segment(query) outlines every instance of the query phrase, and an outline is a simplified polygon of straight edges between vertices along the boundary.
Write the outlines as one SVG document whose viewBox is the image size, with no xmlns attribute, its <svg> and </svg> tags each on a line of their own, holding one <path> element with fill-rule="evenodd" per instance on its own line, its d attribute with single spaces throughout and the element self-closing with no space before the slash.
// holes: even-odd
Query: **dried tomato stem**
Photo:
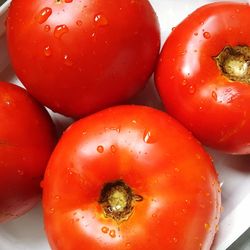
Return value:
<svg viewBox="0 0 250 250">
<path fill-rule="evenodd" d="M 110 217 L 119 223 L 123 221 L 128 219 L 132 213 L 134 208 L 134 203 L 137 201 L 141 201 L 144 199 L 139 195 L 134 194 L 131 188 L 121 180 L 117 180 L 117 181 L 105 184 L 101 192 L 99 202 L 101 205 L 103 209 L 104 213 L 106 217 Z"/>
<path fill-rule="evenodd" d="M 240 45 L 238 46 L 233 46 L 235 47 L 227 46 L 225 47 L 215 59 L 216 62 L 218 67 L 221 71 L 223 75 L 232 81 L 239 81 L 245 83 L 250 83 L 250 47 L 246 46 L 242 46 Z"/>
</svg>

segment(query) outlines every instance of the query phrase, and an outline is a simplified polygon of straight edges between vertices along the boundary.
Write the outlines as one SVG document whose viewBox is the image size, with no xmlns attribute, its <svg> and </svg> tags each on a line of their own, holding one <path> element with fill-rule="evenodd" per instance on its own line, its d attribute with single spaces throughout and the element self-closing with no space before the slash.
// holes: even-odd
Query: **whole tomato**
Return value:
<svg viewBox="0 0 250 250">
<path fill-rule="evenodd" d="M 165 113 L 148 107 L 138 106 L 120 106 L 104 110 L 74 123 L 64 134 L 51 157 L 45 174 L 43 202 L 46 232 L 52 249 L 65 250 L 73 250 L 83 248 L 90 250 L 102 249 L 106 250 L 117 249 L 148 250 L 157 249 L 161 250 L 208 249 L 211 245 L 216 231 L 221 203 L 220 198 L 220 188 L 215 170 L 208 155 L 204 151 L 200 145 L 187 130 Z"/>
<path fill-rule="evenodd" d="M 23 214 L 32 208 L 36 204 L 40 197 L 41 190 L 39 185 L 44 173 L 46 165 L 55 143 L 55 131 L 53 123 L 45 109 L 41 106 L 23 89 L 10 83 L 0 82 L 0 172 L 0 222 L 7 221 Z"/>
<path fill-rule="evenodd" d="M 81 0 L 49 0 L 45 1 L 23 0 L 13 0 L 9 12 L 7 23 L 7 32 L 8 44 L 11 61 L 17 75 L 30 93 L 42 103 L 55 111 L 68 116 L 79 117 L 93 112 L 127 99 L 143 87 L 153 70 L 159 52 L 160 38 L 158 19 L 148 0 L 97 0 L 93 1 Z"/>
<path fill-rule="evenodd" d="M 195 11 L 174 29 L 168 38 L 162 50 L 155 78 L 158 90 L 168 112 L 188 128 L 203 143 L 214 148 L 230 153 L 241 154 L 246 154 L 250 153 L 250 88 L 249 84 L 250 82 L 250 36 L 249 32 L 250 22 L 250 6 L 244 3 L 222 2 L 218 2 L 203 6 Z"/>
</svg>

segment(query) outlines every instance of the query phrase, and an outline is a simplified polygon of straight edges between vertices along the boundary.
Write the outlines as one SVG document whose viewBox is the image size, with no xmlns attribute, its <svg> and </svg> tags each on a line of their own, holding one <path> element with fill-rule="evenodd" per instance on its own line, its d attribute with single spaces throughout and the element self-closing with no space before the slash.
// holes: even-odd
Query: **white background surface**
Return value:
<svg viewBox="0 0 250 250">
<path fill-rule="evenodd" d="M 220 230 L 216 237 L 213 248 L 215 250 L 224 250 L 229 246 L 244 232 L 249 228 L 250 224 L 250 156 L 229 156 L 210 150 L 209 151 L 212 156 L 222 184 L 222 197 L 224 209 L 220 223 Z M 43 230 L 42 215 L 40 204 L 24 216 L 13 221 L 6 223 L 0 225 L 0 250 L 50 250 Z M 195 9 L 201 5 L 214 1 L 202 0 L 150 0 L 159 18 L 162 35 L 162 43 L 166 38 L 171 31 L 172 27 L 176 26 L 180 21 Z M 5 36 L 1 35 L 4 29 L 2 24 L 4 19 L 3 15 L 5 11 L 2 7 L 0 11 L 0 80 L 8 81 L 18 83 L 9 63 L 5 42 Z M 152 86 L 152 82 L 150 82 L 144 91 L 134 100 L 138 103 L 143 103 L 157 107 L 161 106 Z M 58 127 L 63 127 L 71 121 L 53 113 L 53 117 Z M 246 1 L 237 1 L 240 2 L 248 2 Z"/>
</svg>

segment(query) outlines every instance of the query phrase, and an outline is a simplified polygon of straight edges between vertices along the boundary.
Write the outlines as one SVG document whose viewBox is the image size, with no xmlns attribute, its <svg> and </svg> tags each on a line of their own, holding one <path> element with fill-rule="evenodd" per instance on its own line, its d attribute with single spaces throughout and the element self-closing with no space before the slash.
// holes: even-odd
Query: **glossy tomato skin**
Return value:
<svg viewBox="0 0 250 250">
<path fill-rule="evenodd" d="M 6 221 L 17 217 L 28 211 L 37 203 L 40 198 L 41 191 L 40 186 L 40 182 L 43 176 L 48 159 L 55 143 L 55 131 L 53 123 L 45 109 L 41 106 L 23 89 L 10 83 L 0 82 L 0 172 L 0 222 Z"/>
<path fill-rule="evenodd" d="M 29 92 L 33 95 L 42 103 L 55 111 L 69 116 L 78 117 L 88 114 L 119 102 L 123 102 L 143 87 L 152 72 L 159 53 L 160 39 L 158 20 L 154 11 L 148 0 L 137 1 L 123 0 L 109 0 L 105 1 L 101 0 L 90 1 L 86 0 L 63 1 L 47 0 L 49 1 L 14 0 L 11 5 L 7 23 L 7 33 L 10 56 L 16 73 Z"/>
<path fill-rule="evenodd" d="M 250 153 L 250 88 L 249 84 L 236 81 L 232 81 L 225 77 L 217 66 L 215 59 L 225 46 L 250 45 L 249 27 L 250 23 L 249 17 L 250 13 L 250 7 L 248 4 L 224 2 L 206 5 L 198 9 L 190 15 L 180 24 L 175 28 L 166 41 L 160 56 L 155 78 L 158 90 L 168 112 L 186 126 L 203 143 L 209 146 L 229 153 L 242 154 Z"/>
<path fill-rule="evenodd" d="M 127 249 L 137 250 L 168 249 L 208 249 L 211 245 L 219 218 L 220 202 L 220 190 L 217 175 L 209 157 L 191 134 L 178 123 L 166 114 L 152 108 L 140 106 L 119 106 L 104 110 L 80 120 L 72 125 L 64 134 L 55 149 L 50 159 L 46 172 L 44 182 L 43 203 L 46 232 L 52 249 L 69 250 L 77 249 L 84 247 L 89 250 L 104 249 L 102 250 Z M 105 217 L 100 202 L 100 193 L 104 184 L 116 181 L 123 180 L 137 194 L 142 196 L 143 200 L 136 203 L 132 215 L 125 221 L 118 223 L 110 217 Z"/>
</svg>

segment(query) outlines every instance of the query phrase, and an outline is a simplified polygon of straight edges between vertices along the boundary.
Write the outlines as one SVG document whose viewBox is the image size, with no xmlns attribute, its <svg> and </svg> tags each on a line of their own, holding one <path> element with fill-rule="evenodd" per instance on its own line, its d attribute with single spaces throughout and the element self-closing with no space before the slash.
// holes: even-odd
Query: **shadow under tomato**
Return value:
<svg viewBox="0 0 250 250">
<path fill-rule="evenodd" d="M 153 76 L 147 81 L 147 82 L 144 88 L 126 102 L 123 104 L 132 104 L 149 106 L 163 111 L 165 110 L 155 86 Z"/>
<path fill-rule="evenodd" d="M 250 175 L 250 155 L 235 155 L 225 154 L 209 148 L 207 148 L 207 150 L 211 155 L 214 160 L 215 165 L 222 165 L 227 168 L 229 168 L 235 171 L 238 171 L 244 173 L 249 173 Z"/>
</svg>

